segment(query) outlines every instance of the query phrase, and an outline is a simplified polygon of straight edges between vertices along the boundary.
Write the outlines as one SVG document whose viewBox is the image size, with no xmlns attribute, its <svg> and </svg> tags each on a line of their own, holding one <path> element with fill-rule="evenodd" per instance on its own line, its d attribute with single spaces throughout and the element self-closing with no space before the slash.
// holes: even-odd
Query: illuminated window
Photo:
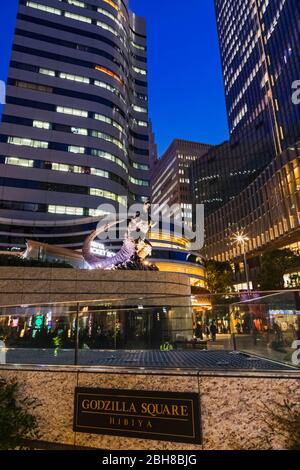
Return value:
<svg viewBox="0 0 300 470">
<path fill-rule="evenodd" d="M 136 179 L 136 178 L 130 176 L 129 178 L 130 182 L 136 185 L 142 186 L 146 186 L 149 187 L 149 181 L 144 180 L 140 179 Z"/>
<path fill-rule="evenodd" d="M 133 66 L 133 70 L 137 73 L 141 74 L 142 75 L 147 75 L 147 71 L 143 69 L 141 69 L 137 67 Z"/>
<path fill-rule="evenodd" d="M 71 19 L 84 22 L 87 23 L 92 23 L 92 22 L 91 18 L 80 15 L 65 11 L 64 16 Z"/>
<path fill-rule="evenodd" d="M 49 143 L 47 142 L 18 137 L 10 137 L 9 135 L 8 139 L 8 143 L 11 144 L 21 146 L 26 146 L 35 148 L 39 148 L 48 149 Z"/>
<path fill-rule="evenodd" d="M 62 14 L 61 10 L 48 6 L 39 4 L 34 2 L 28 1 L 26 4 L 27 7 L 29 7 L 57 15 L 61 15 Z"/>
<path fill-rule="evenodd" d="M 10 165 L 20 166 L 25 167 L 33 167 L 34 163 L 34 160 L 29 160 L 16 157 L 6 157 L 5 160 L 5 164 Z"/>
<path fill-rule="evenodd" d="M 51 124 L 49 122 L 43 121 L 34 120 L 33 123 L 33 127 L 36 128 L 48 130 L 52 129 L 51 128 Z"/>
<path fill-rule="evenodd" d="M 68 146 L 68 152 L 80 154 L 84 154 L 85 152 L 85 147 L 73 146 Z"/>
<path fill-rule="evenodd" d="M 41 74 L 52 76 L 55 76 L 56 75 L 54 70 L 47 69 L 41 68 L 39 70 L 40 75 Z"/>
<path fill-rule="evenodd" d="M 148 170 L 150 169 L 149 165 L 140 164 L 135 162 L 132 163 L 133 168 L 141 170 Z"/>
<path fill-rule="evenodd" d="M 108 124 L 112 125 L 122 132 L 125 133 L 125 130 L 119 123 L 108 117 L 97 113 L 94 114 L 94 119 L 97 120 L 104 122 Z"/>
<path fill-rule="evenodd" d="M 107 215 L 109 215 L 109 213 L 105 211 L 97 209 L 89 209 L 89 216 L 94 217 L 99 217 Z"/>
<path fill-rule="evenodd" d="M 61 106 L 57 106 L 56 111 L 56 112 L 66 114 L 82 117 L 87 118 L 88 116 L 88 112 L 79 109 L 63 107 Z"/>
<path fill-rule="evenodd" d="M 146 49 L 145 47 L 136 43 L 132 41 L 131 43 L 133 47 L 135 47 L 137 49 L 145 51 Z"/>
<path fill-rule="evenodd" d="M 98 188 L 90 188 L 90 195 L 104 198 L 113 200 L 120 203 L 121 204 L 126 206 L 127 204 L 127 198 L 123 196 L 121 196 L 109 191 L 100 189 Z"/>
<path fill-rule="evenodd" d="M 91 136 L 96 138 L 104 140 L 108 142 L 110 142 L 117 146 L 119 148 L 125 151 L 126 150 L 124 145 L 122 142 L 115 138 L 109 135 L 99 131 L 93 130 L 91 132 Z"/>
<path fill-rule="evenodd" d="M 109 173 L 106 171 L 100 169 L 92 168 L 90 170 L 90 174 L 96 176 L 107 178 L 109 178 Z"/>
<path fill-rule="evenodd" d="M 76 135 L 82 135 L 87 136 L 88 134 L 88 130 L 84 128 L 82 128 L 72 127 L 71 130 L 72 133 Z"/>
<path fill-rule="evenodd" d="M 147 109 L 136 105 L 134 105 L 132 106 L 134 111 L 142 113 L 147 113 Z"/>
<path fill-rule="evenodd" d="M 106 68 L 98 65 L 95 68 L 96 70 L 106 74 L 114 78 L 123 85 L 124 83 L 122 79 L 121 79 L 119 75 L 109 69 Z"/>
<path fill-rule="evenodd" d="M 49 205 L 48 208 L 48 212 L 50 213 L 59 214 L 74 215 L 81 216 L 84 214 L 84 210 L 83 208 L 67 206 L 51 205 Z"/>
<path fill-rule="evenodd" d="M 111 0 L 103 0 L 103 1 L 111 6 L 125 19 L 125 17 L 122 11 L 118 5 L 114 2 Z"/>
<path fill-rule="evenodd" d="M 121 22 L 111 13 L 106 10 L 102 9 L 103 8 L 98 8 L 97 11 L 102 14 L 106 16 L 112 20 L 124 31 L 125 31 L 123 26 Z"/>
<path fill-rule="evenodd" d="M 91 153 L 94 157 L 95 156 L 109 160 L 113 162 L 114 162 L 120 166 L 128 173 L 128 169 L 126 165 L 121 159 L 110 153 L 102 151 L 102 150 L 95 149 L 91 149 Z"/>
<path fill-rule="evenodd" d="M 69 172 L 69 165 L 58 163 L 52 163 L 52 170 L 64 172 Z"/>
<path fill-rule="evenodd" d="M 89 84 L 90 83 L 90 79 L 86 77 L 70 74 L 62 72 L 60 74 L 59 72 L 59 77 L 63 79 L 65 79 L 78 82 L 85 83 Z"/>
<path fill-rule="evenodd" d="M 119 90 L 108 84 L 108 83 L 96 80 L 94 81 L 94 85 L 105 89 L 113 93 L 117 96 L 126 104 L 126 102 Z"/>
<path fill-rule="evenodd" d="M 87 5 L 83 2 L 76 0 L 67 0 L 70 5 L 73 5 L 78 7 L 85 8 L 86 6 Z"/>
</svg>

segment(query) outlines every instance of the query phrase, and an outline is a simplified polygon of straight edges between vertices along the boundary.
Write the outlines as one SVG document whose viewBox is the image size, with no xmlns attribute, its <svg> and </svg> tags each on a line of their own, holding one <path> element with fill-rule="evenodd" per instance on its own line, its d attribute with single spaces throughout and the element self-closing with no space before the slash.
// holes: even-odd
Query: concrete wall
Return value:
<svg viewBox="0 0 300 470">
<path fill-rule="evenodd" d="M 137 296 L 144 297 L 153 297 L 170 295 L 191 296 L 191 289 L 189 277 L 185 275 L 161 272 L 141 271 L 92 271 L 71 269 L 51 268 L 0 267 L 0 306 L 9 305 L 61 302 L 84 300 L 108 299 L 126 297 L 133 298 Z M 184 299 L 182 304 L 186 304 L 188 299 Z"/>
<path fill-rule="evenodd" d="M 45 367 L 41 368 L 32 366 L 4 366 L 0 367 L 0 377 L 9 380 L 17 380 L 20 384 L 19 397 L 27 396 L 36 398 L 41 405 L 34 410 L 38 420 L 41 439 L 48 442 L 115 450 L 141 449 L 145 450 L 218 449 L 249 448 L 251 439 L 256 439 L 261 435 L 266 437 L 261 441 L 260 448 L 267 446 L 267 438 L 272 437 L 265 429 L 261 409 L 265 404 L 272 407 L 272 400 L 282 401 L 285 396 L 298 404 L 300 401 L 299 373 L 294 372 L 276 373 L 258 372 L 236 373 L 216 372 L 208 373 L 181 371 L 158 371 L 118 370 L 69 367 Z M 201 403 L 201 426 L 203 434 L 203 445 L 182 444 L 151 440 L 111 436 L 104 436 L 76 433 L 72 431 L 73 420 L 74 392 L 77 386 L 82 387 L 160 391 L 193 392 L 198 393 Z M 285 448 L 282 436 L 273 436 L 272 447 L 276 449 Z"/>
</svg>

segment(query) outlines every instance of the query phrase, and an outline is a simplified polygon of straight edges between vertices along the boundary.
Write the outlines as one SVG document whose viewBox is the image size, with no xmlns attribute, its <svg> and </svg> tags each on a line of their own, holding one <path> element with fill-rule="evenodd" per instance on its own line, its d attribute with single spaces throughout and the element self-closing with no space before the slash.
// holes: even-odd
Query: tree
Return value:
<svg viewBox="0 0 300 470">
<path fill-rule="evenodd" d="M 284 289 L 284 275 L 288 269 L 295 267 L 300 266 L 300 256 L 288 249 L 284 249 L 282 250 L 274 250 L 263 254 L 261 262 L 261 272 L 259 280 L 261 289 L 265 290 Z"/>
<path fill-rule="evenodd" d="M 223 293 L 229 293 L 233 291 L 233 272 L 230 263 L 226 262 L 220 262 L 213 260 L 209 260 L 206 265 L 207 271 L 207 283 L 210 293 L 214 294 Z"/>
</svg>

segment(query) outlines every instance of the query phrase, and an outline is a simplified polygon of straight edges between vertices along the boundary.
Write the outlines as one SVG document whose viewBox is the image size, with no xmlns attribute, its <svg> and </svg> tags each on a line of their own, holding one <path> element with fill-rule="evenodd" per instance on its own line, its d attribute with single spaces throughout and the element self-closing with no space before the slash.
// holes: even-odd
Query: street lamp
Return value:
<svg viewBox="0 0 300 470">
<path fill-rule="evenodd" d="M 247 288 L 248 298 L 250 298 L 250 291 L 251 291 L 250 287 L 250 283 L 249 272 L 246 254 L 246 245 L 249 240 L 249 237 L 243 231 L 239 231 L 233 235 L 233 242 L 237 245 L 241 246 L 242 252 L 244 258 L 244 262 L 246 278 Z"/>
</svg>

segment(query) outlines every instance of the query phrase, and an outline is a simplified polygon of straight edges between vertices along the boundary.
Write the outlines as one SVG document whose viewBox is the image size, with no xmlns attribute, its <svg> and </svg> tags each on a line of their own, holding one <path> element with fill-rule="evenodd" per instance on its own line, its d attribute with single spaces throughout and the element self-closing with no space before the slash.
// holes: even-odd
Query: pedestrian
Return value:
<svg viewBox="0 0 300 470">
<path fill-rule="evenodd" d="M 214 322 L 213 320 L 210 326 L 210 332 L 212 341 L 215 342 L 216 340 L 217 328 L 215 324 L 215 320 Z"/>
<path fill-rule="evenodd" d="M 195 331 L 195 337 L 198 339 L 203 340 L 203 330 L 201 322 L 197 322 L 197 325 Z"/>
</svg>

